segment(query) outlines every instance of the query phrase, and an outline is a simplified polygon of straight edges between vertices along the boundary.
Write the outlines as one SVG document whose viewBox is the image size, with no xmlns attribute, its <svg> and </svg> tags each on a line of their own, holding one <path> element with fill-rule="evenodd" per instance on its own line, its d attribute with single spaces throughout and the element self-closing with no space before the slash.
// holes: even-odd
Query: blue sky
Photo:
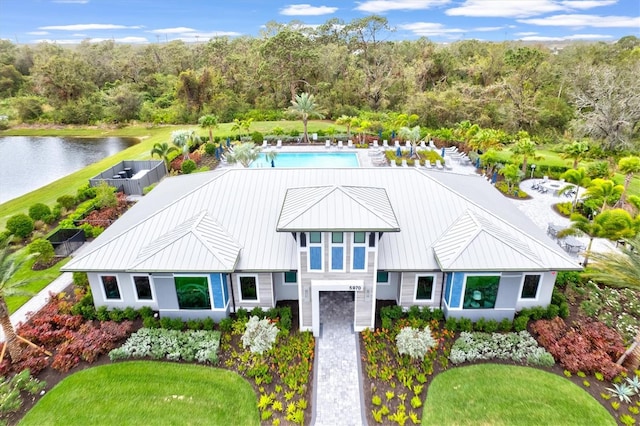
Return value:
<svg viewBox="0 0 640 426">
<path fill-rule="evenodd" d="M 296 3 L 287 1 L 257 0 L 153 0 L 0 0 L 0 37 L 23 44 L 47 41 L 63 44 L 77 43 L 85 39 L 96 41 L 111 39 L 124 43 L 154 43 L 179 39 L 189 42 L 201 42 L 216 36 L 259 36 L 261 28 L 269 21 L 284 23 L 299 21 L 306 25 L 319 25 L 332 18 L 338 18 L 346 22 L 374 14 L 384 16 L 396 30 L 389 38 L 413 40 L 423 36 L 437 42 L 451 42 L 462 39 L 551 41 L 560 40 L 591 40 L 614 41 L 626 35 L 640 36 L 640 0 L 376 0 L 342 1 L 320 0 L 309 3 Z"/>
</svg>

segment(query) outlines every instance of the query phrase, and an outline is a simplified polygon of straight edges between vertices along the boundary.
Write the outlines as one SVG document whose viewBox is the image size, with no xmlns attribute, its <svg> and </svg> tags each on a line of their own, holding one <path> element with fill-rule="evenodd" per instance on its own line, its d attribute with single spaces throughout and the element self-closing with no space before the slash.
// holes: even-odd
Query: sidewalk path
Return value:
<svg viewBox="0 0 640 426">
<path fill-rule="evenodd" d="M 317 341 L 317 357 L 314 412 L 316 426 L 358 426 L 367 423 L 363 418 L 361 399 L 360 369 L 358 362 L 359 355 L 356 340 L 358 336 L 353 330 L 353 319 L 354 305 L 352 292 L 322 292 L 320 296 L 321 335 Z"/>
</svg>

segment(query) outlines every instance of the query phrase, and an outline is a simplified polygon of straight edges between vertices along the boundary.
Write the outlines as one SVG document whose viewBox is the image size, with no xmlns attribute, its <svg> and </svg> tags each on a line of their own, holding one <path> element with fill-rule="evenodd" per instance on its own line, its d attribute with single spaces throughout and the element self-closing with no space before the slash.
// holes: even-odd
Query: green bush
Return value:
<svg viewBox="0 0 640 426">
<path fill-rule="evenodd" d="M 251 140 L 257 145 L 261 145 L 264 139 L 264 135 L 260 132 L 259 131 L 255 131 L 251 133 Z"/>
<path fill-rule="evenodd" d="M 96 309 L 96 318 L 100 321 L 105 321 L 109 320 L 109 312 L 107 307 L 105 306 L 101 306 Z"/>
<path fill-rule="evenodd" d="M 109 312 L 109 318 L 111 321 L 118 322 L 118 323 L 123 321 L 126 317 L 125 316 L 124 310 L 123 310 L 119 308 L 115 308 L 110 311 Z"/>
<path fill-rule="evenodd" d="M 233 328 L 233 319 L 229 317 L 222 319 L 219 324 L 220 330 L 224 332 L 231 332 Z"/>
<path fill-rule="evenodd" d="M 144 319 L 147 318 L 153 318 L 154 314 L 153 310 L 152 308 L 148 306 L 145 306 L 138 309 L 138 310 L 140 317 Z"/>
<path fill-rule="evenodd" d="M 439 308 L 435 308 L 431 313 L 431 318 L 435 320 L 440 321 L 444 320 L 444 313 L 442 309 Z"/>
<path fill-rule="evenodd" d="M 481 332 L 485 331 L 485 326 L 486 322 L 485 318 L 479 318 L 473 325 L 473 327 L 474 331 L 478 331 Z"/>
<path fill-rule="evenodd" d="M 86 272 L 73 272 L 73 281 L 74 285 L 83 288 L 87 288 L 89 287 L 89 283 L 88 276 Z"/>
<path fill-rule="evenodd" d="M 123 314 L 126 319 L 130 321 L 134 321 L 135 320 L 139 317 L 139 313 L 137 310 L 130 306 L 129 306 L 124 309 Z"/>
<path fill-rule="evenodd" d="M 25 238 L 33 232 L 34 228 L 34 221 L 30 217 L 25 214 L 17 214 L 7 219 L 6 227 L 10 234 L 14 235 L 20 238 Z"/>
<path fill-rule="evenodd" d="M 64 195 L 57 198 L 56 202 L 65 209 L 68 210 L 72 209 L 75 205 L 76 203 L 76 199 L 74 196 L 68 195 Z"/>
<path fill-rule="evenodd" d="M 266 317 L 265 313 L 261 307 L 256 306 L 250 311 L 250 315 L 252 316 L 256 316 L 260 319 L 262 319 Z"/>
<path fill-rule="evenodd" d="M 457 331 L 463 332 L 465 331 L 470 333 L 473 329 L 473 324 L 470 318 L 459 318 L 458 321 L 457 327 Z"/>
<path fill-rule="evenodd" d="M 486 321 L 484 331 L 488 333 L 493 333 L 497 331 L 498 331 L 499 326 L 499 324 L 496 320 L 492 319 L 491 319 Z"/>
<path fill-rule="evenodd" d="M 560 311 L 560 307 L 559 306 L 554 304 L 550 304 L 547 308 L 544 316 L 546 320 L 547 319 L 552 319 L 558 316 Z"/>
<path fill-rule="evenodd" d="M 572 210 L 572 202 L 568 201 L 570 202 L 559 203 L 555 204 L 555 208 L 558 213 L 566 217 L 570 217 Z"/>
<path fill-rule="evenodd" d="M 159 328 L 160 324 L 158 320 L 152 316 L 150 317 L 144 317 L 143 320 L 143 327 L 146 328 Z"/>
<path fill-rule="evenodd" d="M 561 271 L 557 273 L 556 286 L 562 288 L 566 287 L 566 285 L 571 283 L 576 284 L 581 284 L 581 276 L 579 272 L 573 271 Z"/>
<path fill-rule="evenodd" d="M 192 160 L 191 159 L 183 161 L 183 162 L 181 166 L 181 170 L 183 174 L 189 174 L 195 171 L 197 167 L 196 163 Z"/>
<path fill-rule="evenodd" d="M 201 321 L 202 327 L 203 330 L 210 331 L 214 330 L 215 325 L 215 321 L 210 317 L 206 317 L 208 318 L 205 318 Z"/>
<path fill-rule="evenodd" d="M 515 318 L 513 322 L 513 327 L 514 331 L 518 331 L 517 332 L 526 330 L 529 320 L 529 316 L 525 315 L 520 315 Z"/>
<path fill-rule="evenodd" d="M 29 208 L 29 217 L 35 221 L 42 220 L 47 222 L 47 218 L 52 216 L 51 210 L 46 204 L 42 203 L 36 203 Z"/>
<path fill-rule="evenodd" d="M 238 308 L 236 312 L 236 316 L 238 320 L 244 321 L 248 320 L 249 316 L 248 310 L 244 308 Z"/>
<path fill-rule="evenodd" d="M 41 238 L 35 240 L 29 244 L 27 249 L 28 253 L 36 255 L 36 262 L 42 264 L 46 264 L 50 262 L 54 257 L 55 253 L 53 246 L 50 241 Z"/>
<path fill-rule="evenodd" d="M 215 152 L 217 148 L 215 144 L 209 143 L 208 142 L 205 146 L 205 153 L 211 156 L 215 155 Z"/>
<path fill-rule="evenodd" d="M 512 330 L 513 326 L 513 321 L 506 318 L 502 320 L 501 320 L 499 324 L 498 325 L 498 330 L 501 332 L 509 332 Z"/>
<path fill-rule="evenodd" d="M 109 185 L 103 180 L 96 188 L 95 205 L 98 208 L 116 207 L 118 203 L 117 196 L 115 192 L 115 188 Z"/>
<path fill-rule="evenodd" d="M 445 323 L 445 328 L 450 331 L 456 331 L 457 329 L 457 319 L 453 317 L 448 317 Z"/>
<path fill-rule="evenodd" d="M 96 197 L 96 188 L 94 187 L 89 186 L 89 184 L 86 184 L 86 185 L 82 187 L 77 190 L 77 195 L 76 197 L 77 201 L 81 202 L 92 199 Z"/>
<path fill-rule="evenodd" d="M 570 312 L 569 305 L 567 302 L 562 302 L 559 306 L 559 311 L 558 313 L 561 318 L 565 319 L 569 316 Z"/>
</svg>

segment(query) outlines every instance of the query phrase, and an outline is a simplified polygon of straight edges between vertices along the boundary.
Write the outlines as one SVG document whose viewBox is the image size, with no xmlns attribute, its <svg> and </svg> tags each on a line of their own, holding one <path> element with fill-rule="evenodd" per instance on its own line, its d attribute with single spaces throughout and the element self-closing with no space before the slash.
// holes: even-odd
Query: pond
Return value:
<svg viewBox="0 0 640 426">
<path fill-rule="evenodd" d="M 42 137 L 8 136 L 10 137 L 0 137 L 0 157 L 4 166 L 0 167 L 0 204 L 32 191 L 74 172 L 90 164 L 112 155 L 137 143 L 137 139 L 112 137 L 104 138 Z"/>
</svg>

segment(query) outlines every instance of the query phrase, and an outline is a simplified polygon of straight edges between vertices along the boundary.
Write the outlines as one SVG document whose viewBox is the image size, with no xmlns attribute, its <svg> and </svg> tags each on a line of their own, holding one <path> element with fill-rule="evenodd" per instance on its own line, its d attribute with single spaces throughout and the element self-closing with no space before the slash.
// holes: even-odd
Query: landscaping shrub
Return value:
<svg viewBox="0 0 640 426">
<path fill-rule="evenodd" d="M 214 156 L 216 151 L 217 147 L 215 144 L 211 143 L 207 143 L 206 145 L 205 143 L 205 153 L 210 156 Z"/>
<path fill-rule="evenodd" d="M 247 322 L 245 331 L 241 339 L 244 347 L 248 346 L 251 352 L 254 353 L 261 354 L 270 349 L 275 342 L 278 331 L 277 327 L 267 319 L 260 319 L 256 316 L 251 316 Z"/>
<path fill-rule="evenodd" d="M 429 326 L 425 326 L 423 330 L 411 327 L 403 327 L 396 336 L 396 343 L 398 351 L 401 355 L 406 354 L 415 359 L 422 359 L 426 355 L 427 351 L 436 345 L 436 342 L 431 333 L 431 330 Z"/>
<path fill-rule="evenodd" d="M 194 161 L 190 159 L 183 161 L 180 168 L 183 174 L 190 174 L 196 170 L 197 168 L 195 161 Z"/>
<path fill-rule="evenodd" d="M 10 378 L 0 377 L 0 414 L 5 415 L 12 412 L 18 411 L 23 404 L 23 400 L 20 394 L 23 392 L 30 395 L 36 395 L 46 387 L 46 382 L 42 382 L 31 376 L 31 371 L 27 368 Z"/>
<path fill-rule="evenodd" d="M 34 229 L 34 221 L 30 217 L 25 214 L 17 214 L 7 219 L 6 227 L 10 234 L 14 235 L 20 238 L 25 238 L 31 234 Z"/>
<path fill-rule="evenodd" d="M 513 323 L 513 330 L 517 332 L 526 330 L 530 319 L 528 315 L 519 314 L 514 320 Z"/>
<path fill-rule="evenodd" d="M 250 311 L 250 315 L 258 317 L 260 319 L 261 319 L 265 318 L 266 314 L 264 310 L 260 307 L 256 306 Z"/>
<path fill-rule="evenodd" d="M 535 339 L 526 331 L 521 331 L 516 333 L 477 333 L 462 332 L 457 340 L 453 344 L 449 357 L 454 364 L 484 360 L 498 359 L 543 366 L 554 366 L 554 360 L 551 354 L 537 344 Z"/>
<path fill-rule="evenodd" d="M 148 306 L 145 306 L 138 309 L 138 310 L 140 317 L 144 319 L 148 318 L 152 318 L 154 315 L 153 309 L 152 308 Z"/>
<path fill-rule="evenodd" d="M 236 312 L 236 316 L 239 320 L 244 321 L 248 320 L 249 316 L 248 310 L 244 308 L 238 308 Z"/>
<path fill-rule="evenodd" d="M 55 252 L 53 246 L 50 241 L 41 238 L 35 240 L 28 245 L 27 248 L 28 253 L 36 255 L 36 263 L 43 265 L 47 265 L 54 258 Z"/>
<path fill-rule="evenodd" d="M 76 203 L 76 199 L 74 196 L 68 195 L 64 195 L 57 198 L 56 202 L 65 209 L 68 210 L 72 209 L 75 205 Z"/>
<path fill-rule="evenodd" d="M 41 220 L 47 223 L 51 223 L 52 219 L 52 213 L 50 208 L 46 204 L 42 203 L 36 203 L 29 208 L 29 217 L 35 221 Z"/>
<path fill-rule="evenodd" d="M 470 333 L 473 329 L 473 324 L 470 318 L 459 318 L 457 322 L 457 330 L 461 332 L 465 331 Z"/>
<path fill-rule="evenodd" d="M 96 191 L 95 200 L 95 206 L 99 209 L 116 207 L 118 203 L 118 199 L 115 192 L 115 188 L 109 185 L 103 180 L 96 188 L 95 186 Z"/>
<path fill-rule="evenodd" d="M 222 319 L 219 324 L 220 330 L 224 332 L 228 333 L 232 331 L 233 321 L 233 319 L 229 317 Z"/>
<path fill-rule="evenodd" d="M 155 359 L 165 359 L 173 361 L 184 360 L 184 361 L 216 364 L 218 360 L 218 352 L 220 340 L 220 331 L 191 330 L 183 332 L 175 330 L 142 328 L 130 336 L 122 346 L 109 352 L 109 358 L 113 361 L 131 358 L 142 358 L 149 357 Z"/>
<path fill-rule="evenodd" d="M 555 204 L 555 208 L 559 214 L 563 216 L 568 217 L 571 215 L 572 211 L 572 202 L 568 201 L 570 202 L 566 202 L 560 203 Z"/>
<path fill-rule="evenodd" d="M 86 184 L 86 185 L 78 189 L 76 197 L 77 201 L 82 202 L 92 199 L 96 197 L 96 188 L 94 187 L 89 186 L 89 184 Z"/>
<path fill-rule="evenodd" d="M 550 352 L 558 362 L 568 370 L 574 373 L 581 371 L 585 373 L 592 373 L 601 372 L 607 380 L 611 380 L 624 369 L 614 362 L 624 352 L 625 348 L 621 337 L 617 332 L 599 322 L 582 323 L 574 327 L 568 327 L 562 318 L 557 317 L 552 320 L 540 320 L 533 323 L 531 329 L 537 336 L 538 342 Z"/>
<path fill-rule="evenodd" d="M 581 276 L 579 272 L 573 271 L 558 271 L 556 279 L 556 284 L 555 282 L 556 287 L 562 288 L 566 287 L 570 283 L 577 285 L 581 283 Z"/>
<path fill-rule="evenodd" d="M 72 277 L 73 275 L 73 282 L 75 286 L 80 287 L 85 289 L 89 288 L 89 285 L 88 276 L 86 272 L 73 272 Z"/>
</svg>

